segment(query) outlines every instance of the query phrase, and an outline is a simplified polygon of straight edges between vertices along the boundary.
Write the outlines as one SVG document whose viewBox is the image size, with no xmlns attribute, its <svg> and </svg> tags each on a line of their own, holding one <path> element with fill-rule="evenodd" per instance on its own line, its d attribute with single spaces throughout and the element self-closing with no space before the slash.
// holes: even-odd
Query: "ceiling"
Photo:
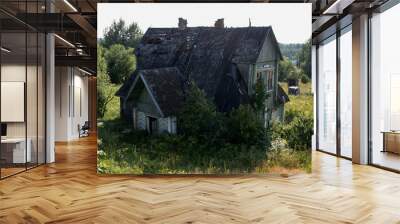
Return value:
<svg viewBox="0 0 400 224">
<path fill-rule="evenodd" d="M 27 28 L 31 31 L 48 32 L 53 32 L 58 35 L 55 42 L 56 46 L 56 65 L 70 65 L 79 66 L 93 73 L 96 73 L 97 37 L 96 33 L 97 25 L 97 3 L 138 2 L 185 2 L 185 0 L 107 0 L 1 0 L 0 5 L 0 24 L 3 32 L 8 32 L 15 33 L 23 31 Z M 389 0 L 250 0 L 250 2 L 291 3 L 312 3 L 312 9 L 313 15 L 312 19 L 313 27 L 312 32 L 313 40 L 325 33 L 339 21 L 348 16 L 353 16 L 365 11 L 379 6 Z M 193 0 L 197 2 L 216 2 L 216 0 Z M 249 2 L 248 0 L 230 0 L 234 2 Z"/>
<path fill-rule="evenodd" d="M 47 5 L 45 0 L 1 0 L 0 5 L 0 21 L 3 37 L 9 40 L 4 40 L 3 45 L 14 50 L 7 55 L 11 58 L 11 55 L 26 55 L 25 48 L 25 35 L 20 34 L 28 30 L 28 32 L 51 32 L 56 34 L 55 43 L 56 65 L 61 65 L 78 66 L 88 71 L 93 74 L 96 74 L 97 42 L 96 38 L 97 18 L 97 0 L 47 0 Z M 32 45 L 28 44 L 27 51 L 29 56 L 30 52 L 35 50 Z"/>
<path fill-rule="evenodd" d="M 390 0 L 310 0 L 313 4 L 312 32 L 313 42 L 316 43 L 329 36 L 336 32 L 337 29 L 340 29 L 352 23 L 352 18 L 361 14 L 371 12 Z"/>
</svg>

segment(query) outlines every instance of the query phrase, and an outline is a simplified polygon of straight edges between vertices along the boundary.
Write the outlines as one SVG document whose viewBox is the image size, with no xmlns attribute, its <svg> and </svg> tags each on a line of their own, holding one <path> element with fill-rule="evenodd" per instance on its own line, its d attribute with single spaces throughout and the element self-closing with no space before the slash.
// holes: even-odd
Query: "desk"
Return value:
<svg viewBox="0 0 400 224">
<path fill-rule="evenodd" d="M 383 136 L 383 151 L 381 152 L 390 152 L 398 154 L 400 154 L 400 131 L 385 131 L 387 132 L 382 132 Z"/>
<path fill-rule="evenodd" d="M 12 163 L 17 164 L 22 163 L 31 162 L 31 139 L 28 138 L 26 142 L 28 142 L 25 152 L 25 138 L 4 138 L 6 139 L 1 139 L 2 151 L 2 159 L 6 159 L 6 163 Z"/>
</svg>

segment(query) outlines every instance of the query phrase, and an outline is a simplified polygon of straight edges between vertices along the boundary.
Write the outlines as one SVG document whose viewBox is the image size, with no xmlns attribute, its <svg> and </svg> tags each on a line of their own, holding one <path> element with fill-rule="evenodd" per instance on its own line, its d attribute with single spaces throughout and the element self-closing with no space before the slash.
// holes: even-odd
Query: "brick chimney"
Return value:
<svg viewBox="0 0 400 224">
<path fill-rule="evenodd" d="M 216 20 L 216 21 L 214 25 L 214 27 L 219 28 L 224 28 L 224 18 L 223 18 Z"/>
<path fill-rule="evenodd" d="M 178 23 L 178 27 L 179 29 L 183 29 L 187 28 L 187 20 L 182 18 L 179 18 Z"/>
</svg>

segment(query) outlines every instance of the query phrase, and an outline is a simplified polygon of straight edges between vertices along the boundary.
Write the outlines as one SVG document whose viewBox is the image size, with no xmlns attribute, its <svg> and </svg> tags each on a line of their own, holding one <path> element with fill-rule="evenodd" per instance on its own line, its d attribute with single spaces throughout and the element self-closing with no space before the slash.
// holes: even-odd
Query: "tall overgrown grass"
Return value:
<svg viewBox="0 0 400 224">
<path fill-rule="evenodd" d="M 298 120 L 298 108 L 304 107 L 302 113 L 312 116 L 312 96 L 305 91 L 299 96 L 290 96 L 290 102 L 285 107 L 286 114 L 293 112 L 291 118 L 280 125 L 281 132 L 275 126 L 270 130 L 260 132 L 257 123 L 253 123 L 253 118 L 248 108 L 242 108 L 231 113 L 229 122 L 224 121 L 228 116 L 216 116 L 212 119 L 218 119 L 211 127 L 194 122 L 200 114 L 191 115 L 186 118 L 187 122 L 184 127 L 192 130 L 191 125 L 196 126 L 201 133 L 210 128 L 219 128 L 217 132 L 210 131 L 209 135 L 198 137 L 195 133 L 191 135 L 174 135 L 168 134 L 150 135 L 144 131 L 133 130 L 132 125 L 119 118 L 119 102 L 118 97 L 112 100 L 107 111 L 98 128 L 98 172 L 114 174 L 229 174 L 252 173 L 267 173 L 276 167 L 282 167 L 288 169 L 297 169 L 311 172 L 311 151 L 302 145 L 293 147 L 292 142 L 284 138 L 283 129 L 290 130 L 291 121 Z M 206 101 L 201 105 L 192 105 L 196 111 L 204 111 L 204 113 L 215 114 L 207 105 Z M 297 122 L 297 128 L 301 128 L 301 122 Z M 272 135 L 272 142 L 268 143 L 269 139 Z"/>
<path fill-rule="evenodd" d="M 266 151 L 261 151 L 255 148 L 249 148 L 245 145 L 240 145 L 228 144 L 223 147 L 214 147 L 200 142 L 194 138 L 186 138 L 180 135 L 161 134 L 159 135 L 149 135 L 143 131 L 133 130 L 122 121 L 115 120 L 104 122 L 99 128 L 98 172 L 103 173 L 122 173 L 145 174 L 175 174 L 198 173 L 210 174 L 221 173 L 227 174 L 232 173 L 253 173 L 257 166 L 261 166 L 266 157 Z"/>
</svg>

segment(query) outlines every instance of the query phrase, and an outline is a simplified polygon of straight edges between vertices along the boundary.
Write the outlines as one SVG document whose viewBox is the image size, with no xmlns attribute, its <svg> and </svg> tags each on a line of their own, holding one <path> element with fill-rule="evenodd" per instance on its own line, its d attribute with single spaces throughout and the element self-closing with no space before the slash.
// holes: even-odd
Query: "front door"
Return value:
<svg viewBox="0 0 400 224">
<path fill-rule="evenodd" d="M 148 125 L 149 130 L 148 128 L 150 134 L 156 133 L 157 131 L 157 119 L 153 117 L 148 117 L 148 121 L 149 127 Z"/>
</svg>

